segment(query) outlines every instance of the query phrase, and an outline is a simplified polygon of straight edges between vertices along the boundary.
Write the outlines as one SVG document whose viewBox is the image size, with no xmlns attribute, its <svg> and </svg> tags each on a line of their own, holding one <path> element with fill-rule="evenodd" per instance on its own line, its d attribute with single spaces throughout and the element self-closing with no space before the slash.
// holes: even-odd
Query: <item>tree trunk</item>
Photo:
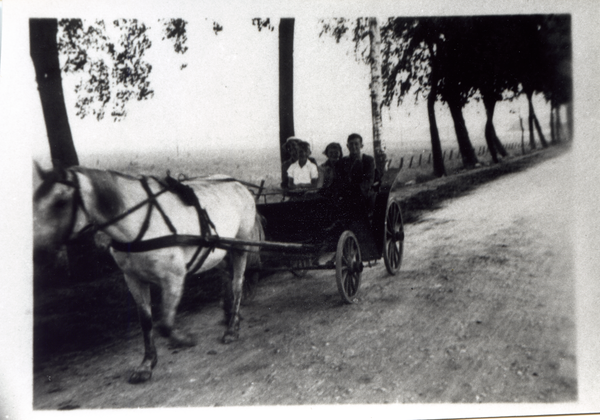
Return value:
<svg viewBox="0 0 600 420">
<path fill-rule="evenodd" d="M 292 18 L 281 18 L 279 28 L 279 110 L 280 132 L 280 146 L 281 170 L 282 180 L 284 179 L 283 166 L 283 162 L 289 158 L 286 150 L 282 147 L 288 137 L 295 135 L 294 128 L 293 89 L 293 58 L 294 36 L 294 28 L 295 20 Z"/>
<path fill-rule="evenodd" d="M 493 124 L 493 116 L 496 103 L 496 100 L 491 98 L 487 95 L 483 94 L 483 100 L 486 113 L 485 136 L 486 142 L 494 164 L 499 162 L 497 155 L 496 146 L 494 140 L 496 136 L 495 130 Z"/>
<path fill-rule="evenodd" d="M 30 54 L 34 65 L 50 149 L 51 158 L 54 166 L 61 166 L 66 167 L 80 164 L 74 145 L 64 99 L 57 43 L 58 23 L 56 19 L 30 19 Z M 92 237 L 84 237 L 75 243 L 66 245 L 70 282 L 78 282 L 91 280 L 99 273 L 100 267 L 97 249 Z"/>
<path fill-rule="evenodd" d="M 560 116 L 560 108 L 557 108 L 556 113 L 556 130 L 557 138 L 561 141 L 564 139 L 563 134 L 564 132 L 561 119 Z"/>
<path fill-rule="evenodd" d="M 475 166 L 478 162 L 477 158 L 471 143 L 469 137 L 465 122 L 462 113 L 462 107 L 456 98 L 449 98 L 447 101 L 454 124 L 457 140 L 465 168 L 470 168 Z"/>
<path fill-rule="evenodd" d="M 574 134 L 573 103 L 570 101 L 566 103 L 567 121 L 568 132 L 567 137 L 567 141 L 572 141 Z"/>
<path fill-rule="evenodd" d="M 432 81 L 432 87 L 427 99 L 427 105 L 429 120 L 432 150 L 433 166 L 433 171 L 435 176 L 440 177 L 446 175 L 440 139 L 435 114 L 436 90 L 435 85 L 436 81 Z"/>
<path fill-rule="evenodd" d="M 552 100 L 551 104 L 550 117 L 550 127 L 551 139 L 551 143 L 554 144 L 558 143 L 556 135 L 555 124 L 555 120 L 554 116 L 556 108 L 554 103 Z"/>
<path fill-rule="evenodd" d="M 533 118 L 534 124 L 539 136 L 541 144 L 543 148 L 547 148 L 548 144 L 543 133 L 535 112 L 533 112 Z"/>
<path fill-rule="evenodd" d="M 494 163 L 498 163 L 498 159 L 497 154 L 499 153 L 505 158 L 508 154 L 497 135 L 493 123 L 493 117 L 497 100 L 489 95 L 483 95 L 483 100 L 486 113 L 486 118 L 485 135 L 487 144 Z"/>
<path fill-rule="evenodd" d="M 60 165 L 66 167 L 79 164 L 73 141 L 64 100 L 60 66 L 59 61 L 57 42 L 58 23 L 56 19 L 30 19 L 29 23 L 30 35 L 30 53 L 35 69 L 37 81 L 50 149 L 51 158 L 54 166 Z"/>
<path fill-rule="evenodd" d="M 504 157 L 508 156 L 508 153 L 498 137 L 497 137 L 494 126 L 492 124 L 493 131 L 494 137 L 493 135 L 493 140 L 497 151 Z"/>
<path fill-rule="evenodd" d="M 430 83 L 431 87 L 427 99 L 427 106 L 432 149 L 433 167 L 434 176 L 441 177 L 447 174 L 445 169 L 444 160 L 444 156 L 442 151 L 440 138 L 435 113 L 435 104 L 437 100 L 438 92 L 437 88 L 439 80 L 438 73 L 438 67 L 435 62 L 436 60 L 436 51 L 435 51 L 433 42 L 427 42 L 427 46 L 432 60 L 431 65 L 432 70 L 430 76 Z"/>
<path fill-rule="evenodd" d="M 524 156 L 525 152 L 524 133 L 523 119 L 519 114 L 519 119 L 521 131 L 521 145 L 522 153 Z"/>
<path fill-rule="evenodd" d="M 533 118 L 533 114 L 534 112 L 532 102 L 532 92 L 526 92 L 526 97 L 527 95 L 529 114 L 528 119 L 529 129 L 530 143 L 530 147 L 532 150 L 536 149 L 536 145 L 534 137 Z"/>
<path fill-rule="evenodd" d="M 378 22 L 376 18 L 369 18 L 370 56 L 371 78 L 370 90 L 372 115 L 373 135 L 373 149 L 376 166 L 380 174 L 384 174 L 386 161 L 385 145 L 382 132 L 383 131 L 381 114 L 382 94 L 381 59 L 380 48 L 381 50 L 381 37 Z"/>
</svg>

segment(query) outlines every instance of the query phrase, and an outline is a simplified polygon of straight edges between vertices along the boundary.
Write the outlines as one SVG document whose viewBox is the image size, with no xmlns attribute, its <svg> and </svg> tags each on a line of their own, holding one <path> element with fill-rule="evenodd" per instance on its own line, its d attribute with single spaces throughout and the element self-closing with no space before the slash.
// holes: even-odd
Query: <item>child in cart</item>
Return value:
<svg viewBox="0 0 600 420">
<path fill-rule="evenodd" d="M 309 159 L 310 151 L 310 146 L 307 142 L 299 141 L 297 150 L 298 154 L 298 160 L 290 165 L 287 170 L 288 180 L 288 188 L 292 189 L 307 188 L 316 188 L 317 186 L 319 175 L 317 166 Z"/>
</svg>

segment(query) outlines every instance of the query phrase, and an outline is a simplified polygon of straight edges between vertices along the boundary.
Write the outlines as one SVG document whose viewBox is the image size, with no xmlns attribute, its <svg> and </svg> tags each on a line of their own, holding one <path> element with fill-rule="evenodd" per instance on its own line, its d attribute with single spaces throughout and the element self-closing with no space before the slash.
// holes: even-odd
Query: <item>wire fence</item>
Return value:
<svg viewBox="0 0 600 420">
<path fill-rule="evenodd" d="M 387 162 L 388 167 L 403 170 L 432 165 L 432 152 L 425 152 L 406 156 L 402 156 L 398 159 L 390 158 Z M 460 161 L 462 164 L 462 157 L 459 150 L 455 149 L 451 149 L 447 150 L 443 150 L 442 155 L 444 163 L 455 162 Z M 523 150 L 523 144 L 519 141 L 502 144 L 507 151 L 516 150 L 522 154 L 527 153 L 527 150 Z M 478 158 L 486 158 L 491 160 L 488 147 L 484 145 L 474 148 L 475 153 Z M 525 145 L 528 150 L 530 145 Z"/>
</svg>

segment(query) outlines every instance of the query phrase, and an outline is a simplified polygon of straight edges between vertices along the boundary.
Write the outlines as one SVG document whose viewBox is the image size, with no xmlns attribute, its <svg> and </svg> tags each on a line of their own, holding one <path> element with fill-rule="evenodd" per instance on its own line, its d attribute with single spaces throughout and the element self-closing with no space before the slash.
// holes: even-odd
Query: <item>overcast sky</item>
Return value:
<svg viewBox="0 0 600 420">
<path fill-rule="evenodd" d="M 168 153 L 194 147 L 211 148 L 228 148 L 232 146 L 247 148 L 278 147 L 279 130 L 278 109 L 278 16 L 244 10 L 234 13 L 186 7 L 168 13 L 163 10 L 133 10 L 85 8 L 74 4 L 47 15 L 35 12 L 34 16 L 81 17 L 90 22 L 102 17 L 107 22 L 123 16 L 137 18 L 150 27 L 151 48 L 147 50 L 146 59 L 153 67 L 149 78 L 155 93 L 153 98 L 143 102 L 132 101 L 127 104 L 128 115 L 123 121 L 114 122 L 108 117 L 98 123 L 91 115 L 82 120 L 76 115 L 74 86 L 81 81 L 81 75 L 63 75 L 63 85 L 66 104 L 75 145 L 79 153 L 110 150 L 128 152 L 153 149 L 164 150 Z M 319 155 L 326 144 L 334 140 L 344 144 L 348 133 L 355 132 L 362 134 L 368 145 L 372 140 L 371 109 L 369 91 L 369 67 L 362 62 L 357 62 L 350 38 L 337 45 L 329 36 L 320 37 L 319 17 L 335 16 L 331 14 L 308 14 L 300 12 L 288 16 L 296 17 L 294 38 L 294 114 L 296 135 L 309 141 Z M 29 119 L 24 131 L 25 138 L 31 142 L 34 156 L 48 154 L 47 137 L 32 63 L 28 52 L 29 39 L 26 27 L 19 27 L 20 35 L 12 38 L 11 45 L 18 53 L 13 57 L 19 70 L 14 76 L 21 87 L 20 96 L 28 110 Z M 412 97 L 399 107 L 395 106 L 384 113 L 384 140 L 389 144 L 409 145 L 414 140 L 428 139 L 428 124 L 425 101 L 415 105 Z M 183 55 L 174 54 L 171 43 L 161 40 L 160 25 L 156 19 L 165 17 L 180 17 L 187 20 L 188 51 Z M 527 115 L 523 101 L 498 106 L 495 119 L 499 135 L 518 122 L 518 114 Z M 465 109 L 465 118 L 474 143 L 483 141 L 485 115 L 482 103 L 474 103 Z M 438 104 L 438 122 L 442 139 L 447 147 L 456 147 L 453 126 L 445 105 Z M 259 31 L 251 24 L 251 17 L 273 17 L 275 31 Z M 546 124 L 548 107 L 542 101 L 537 109 L 541 122 Z M 212 30 L 213 19 L 225 28 L 216 36 Z M 351 7 L 346 17 L 354 17 Z M 181 63 L 188 66 L 180 70 Z"/>
<path fill-rule="evenodd" d="M 0 66 L 1 64 L 1 53 L 2 47 L 1 49 L 2 43 L 2 4 L 1 0 L 0 1 Z"/>
</svg>

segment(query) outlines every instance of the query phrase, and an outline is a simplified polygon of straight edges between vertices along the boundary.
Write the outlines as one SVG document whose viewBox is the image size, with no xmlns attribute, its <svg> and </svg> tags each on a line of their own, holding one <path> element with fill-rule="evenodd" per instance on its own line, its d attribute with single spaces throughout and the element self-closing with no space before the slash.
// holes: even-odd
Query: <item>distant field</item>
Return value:
<svg viewBox="0 0 600 420">
<path fill-rule="evenodd" d="M 280 160 L 277 147 L 266 149 L 233 150 L 187 151 L 181 153 L 160 151 L 119 153 L 107 153 L 79 156 L 81 165 L 95 168 L 115 170 L 134 175 L 141 174 L 164 176 L 168 169 L 174 177 L 182 173 L 189 177 L 217 174 L 225 174 L 257 185 L 264 179 L 266 187 L 278 187 L 280 180 Z M 402 165 L 401 173 L 403 182 L 424 180 L 431 173 L 430 150 L 429 140 L 400 144 L 387 142 L 387 153 L 391 168 Z M 445 162 L 447 171 L 452 172 L 461 168 L 462 163 L 455 143 L 443 142 L 442 146 L 445 153 Z M 503 136 L 502 141 L 507 148 L 509 144 L 520 143 L 521 134 L 517 132 L 510 136 Z M 315 150 L 312 155 L 320 165 L 326 159 L 321 150 Z M 484 139 L 472 139 L 474 150 L 479 151 L 485 144 Z M 477 157 L 484 164 L 490 161 L 490 155 L 481 149 L 482 154 Z M 48 159 L 37 159 L 45 168 L 50 164 Z M 520 147 L 509 150 L 510 154 L 521 154 Z M 366 153 L 373 154 L 368 144 L 365 148 Z"/>
</svg>

